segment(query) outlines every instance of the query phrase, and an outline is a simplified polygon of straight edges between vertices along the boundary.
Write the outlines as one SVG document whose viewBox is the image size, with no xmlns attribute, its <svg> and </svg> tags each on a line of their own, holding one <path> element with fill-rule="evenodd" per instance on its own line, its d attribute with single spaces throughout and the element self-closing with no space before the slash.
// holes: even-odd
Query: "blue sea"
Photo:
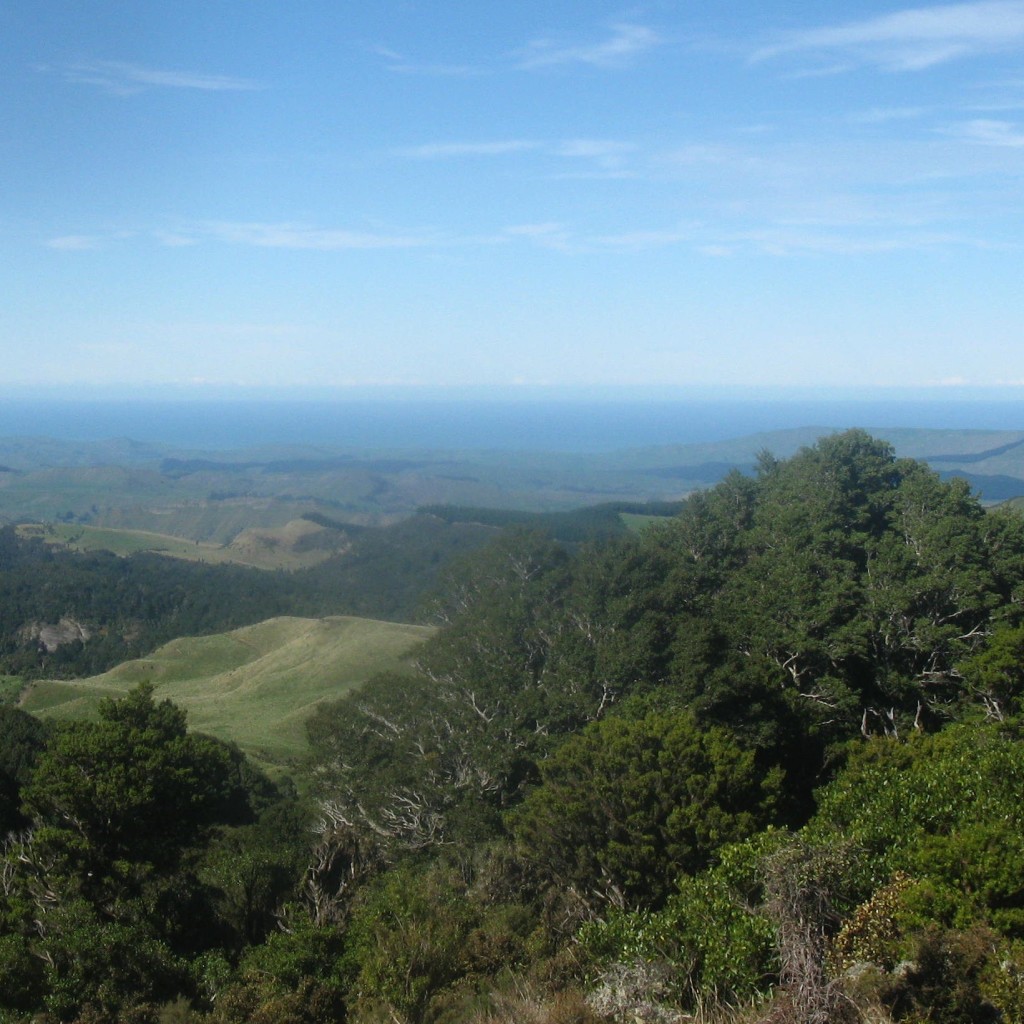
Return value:
<svg viewBox="0 0 1024 1024">
<path fill-rule="evenodd" d="M 902 399 L 625 399 L 545 398 L 541 399 L 415 398 L 345 399 L 189 399 L 89 400 L 16 397 L 0 401 L 0 437 L 29 436 L 85 441 L 122 438 L 192 449 L 234 449 L 272 444 L 306 444 L 344 448 L 597 452 L 647 446 L 724 440 L 766 431 L 809 426 L 840 429 L 848 427 L 1024 430 L 1024 401 L 932 398 Z"/>
</svg>

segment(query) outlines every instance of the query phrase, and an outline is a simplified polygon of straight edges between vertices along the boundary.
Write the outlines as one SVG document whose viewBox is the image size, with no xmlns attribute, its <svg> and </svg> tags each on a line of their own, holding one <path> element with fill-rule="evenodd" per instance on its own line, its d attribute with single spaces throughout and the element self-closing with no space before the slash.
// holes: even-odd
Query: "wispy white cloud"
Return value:
<svg viewBox="0 0 1024 1024">
<path fill-rule="evenodd" d="M 595 160 L 605 166 L 619 165 L 628 155 L 636 150 L 637 146 L 633 143 L 617 140 L 578 138 L 561 141 L 553 148 L 557 156 L 573 159 Z"/>
<path fill-rule="evenodd" d="M 78 63 L 62 67 L 40 66 L 38 70 L 59 72 L 67 81 L 90 85 L 118 95 L 130 95 L 148 88 L 166 88 L 217 92 L 228 91 L 247 91 L 262 88 L 253 80 L 223 75 L 175 70 L 154 69 L 131 63 L 115 61 L 93 61 Z"/>
<path fill-rule="evenodd" d="M 389 47 L 381 45 L 371 45 L 368 49 L 372 53 L 383 59 L 385 68 L 389 71 L 401 74 L 443 77 L 473 77 L 488 73 L 488 68 L 481 66 L 462 63 L 434 62 L 411 59 Z"/>
<path fill-rule="evenodd" d="M 516 139 L 505 140 L 445 142 L 437 142 L 402 148 L 395 151 L 397 155 L 409 158 L 427 160 L 469 156 L 497 156 L 537 149 L 541 143 L 532 140 Z"/>
<path fill-rule="evenodd" d="M 737 235 L 727 241 L 735 245 L 743 245 L 763 255 L 782 257 L 805 255 L 836 256 L 860 256 L 912 251 L 930 250 L 963 245 L 965 240 L 943 233 L 859 234 L 837 231 L 800 232 L 778 226 L 768 226 Z"/>
<path fill-rule="evenodd" d="M 553 172 L 551 176 L 557 180 L 610 180 L 636 177 L 636 172 L 631 159 L 639 148 L 635 143 L 615 140 L 578 138 L 565 140 L 549 146 L 547 151 L 550 156 L 572 163 Z"/>
<path fill-rule="evenodd" d="M 532 70 L 560 66 L 580 64 L 606 68 L 615 68 L 629 65 L 639 56 L 657 46 L 661 40 L 657 33 L 647 26 L 630 23 L 619 23 L 612 26 L 610 35 L 598 41 L 579 44 L 564 44 L 549 38 L 541 38 L 531 41 L 526 48 L 516 55 L 518 68 Z"/>
<path fill-rule="evenodd" d="M 507 226 L 502 233 L 502 237 L 509 240 L 520 239 L 528 241 L 542 248 L 553 249 L 561 251 L 568 251 L 572 246 L 570 239 L 570 233 L 564 224 L 557 222 L 540 222 Z"/>
<path fill-rule="evenodd" d="M 730 230 L 707 223 L 694 223 L 662 228 L 631 228 L 617 233 L 591 234 L 572 230 L 564 224 L 543 224 L 506 228 L 504 234 L 508 239 L 521 238 L 535 245 L 569 254 L 598 253 L 629 255 L 669 248 L 684 248 L 707 257 L 748 256 L 780 258 L 817 257 L 857 257 L 958 248 L 984 248 L 984 241 L 947 232 L 905 228 L 901 225 L 822 224 L 818 227 L 795 225 L 766 220 Z"/>
<path fill-rule="evenodd" d="M 687 166 L 727 164 L 734 167 L 744 152 L 735 146 L 714 142 L 690 142 L 674 147 L 660 158 L 661 162 L 667 165 Z"/>
<path fill-rule="evenodd" d="M 48 240 L 45 244 L 48 248 L 60 251 L 92 251 L 102 248 L 102 239 L 97 236 L 75 234 L 56 237 Z"/>
<path fill-rule="evenodd" d="M 549 236 L 554 233 L 564 233 L 565 229 L 564 225 L 559 222 L 548 222 L 514 225 L 504 228 L 505 233 L 512 236 L 530 237 Z"/>
<path fill-rule="evenodd" d="M 365 49 L 382 59 L 386 70 L 400 74 L 445 77 L 473 77 L 498 73 L 511 68 L 528 71 L 572 65 L 585 65 L 609 69 L 621 68 L 631 65 L 639 56 L 662 43 L 661 37 L 651 28 L 635 23 L 619 22 L 611 25 L 604 37 L 590 42 L 570 43 L 547 37 L 534 39 L 520 49 L 502 56 L 491 55 L 471 63 L 414 59 L 386 45 L 370 45 Z"/>
<path fill-rule="evenodd" d="M 848 60 L 875 65 L 891 71 L 910 71 L 921 70 L 956 59 L 987 54 L 1020 45 L 1024 40 L 1024 3 L 1019 0 L 983 0 L 976 2 L 910 8 L 873 18 L 788 33 L 775 42 L 762 47 L 751 56 L 754 61 L 766 60 L 796 53 L 813 54 L 833 60 L 838 53 Z M 832 70 L 841 70 L 845 65 L 841 63 Z"/>
<path fill-rule="evenodd" d="M 161 231 L 154 232 L 154 236 L 161 245 L 171 248 L 180 248 L 192 246 L 197 244 L 197 240 L 190 235 L 182 232 L 174 231 Z"/>
<path fill-rule="evenodd" d="M 220 241 L 263 248 L 333 251 L 342 250 L 405 249 L 437 244 L 438 239 L 416 234 L 387 234 L 315 227 L 310 225 L 290 223 L 236 222 L 214 222 L 204 226 L 203 233 Z"/>
<path fill-rule="evenodd" d="M 851 123 L 864 125 L 883 124 L 899 121 L 905 121 L 918 119 L 927 113 L 926 109 L 921 107 L 885 107 L 881 108 L 873 108 L 856 112 L 850 115 L 848 119 Z"/>
<path fill-rule="evenodd" d="M 599 247 L 623 250 L 645 250 L 674 245 L 693 240 L 694 234 L 692 230 L 666 229 L 662 230 L 632 230 L 613 235 L 596 236 L 591 243 Z"/>
<path fill-rule="evenodd" d="M 598 167 L 605 176 L 610 172 L 618 172 L 631 154 L 637 150 L 637 146 L 631 142 L 607 139 L 575 138 L 555 141 L 520 139 L 443 142 L 432 142 L 394 150 L 394 155 L 407 159 L 422 160 L 436 160 L 481 157 L 496 157 L 526 153 L 531 153 L 548 158 L 585 162 Z"/>
<path fill-rule="evenodd" d="M 167 248 L 184 250 L 211 243 L 220 243 L 258 248 L 316 252 L 384 250 L 466 247 L 494 244 L 507 241 L 504 235 L 462 235 L 441 232 L 363 231 L 319 226 L 294 222 L 243 221 L 195 221 L 180 223 L 172 227 L 158 227 L 129 231 L 114 231 L 104 234 L 70 234 L 51 238 L 44 243 L 48 248 L 67 252 L 109 249 L 130 240 L 137 244 L 148 242 Z"/>
<path fill-rule="evenodd" d="M 1024 129 L 1019 125 L 1000 120 L 986 119 L 975 119 L 958 126 L 951 133 L 967 141 L 986 145 L 1016 148 L 1024 147 Z"/>
</svg>

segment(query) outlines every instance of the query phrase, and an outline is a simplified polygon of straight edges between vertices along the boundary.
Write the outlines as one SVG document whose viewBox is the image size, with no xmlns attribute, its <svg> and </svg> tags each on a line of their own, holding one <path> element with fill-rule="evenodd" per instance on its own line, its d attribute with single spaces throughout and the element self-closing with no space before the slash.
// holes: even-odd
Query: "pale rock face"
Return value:
<svg viewBox="0 0 1024 1024">
<path fill-rule="evenodd" d="M 67 617 L 62 617 L 57 624 L 35 623 L 26 629 L 27 635 L 32 639 L 37 639 L 50 654 L 63 644 L 78 641 L 86 642 L 90 637 L 91 633 L 88 627 L 74 619 Z"/>
</svg>

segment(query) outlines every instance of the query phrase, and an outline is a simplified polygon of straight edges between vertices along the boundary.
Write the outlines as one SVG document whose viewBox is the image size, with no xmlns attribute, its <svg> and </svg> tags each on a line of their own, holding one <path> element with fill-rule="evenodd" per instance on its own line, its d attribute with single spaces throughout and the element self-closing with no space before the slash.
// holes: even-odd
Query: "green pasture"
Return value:
<svg viewBox="0 0 1024 1024">
<path fill-rule="evenodd" d="M 70 523 L 26 524 L 18 528 L 20 535 L 37 537 L 50 544 L 81 552 L 106 551 L 122 557 L 142 552 L 157 553 L 172 557 L 214 564 L 231 563 L 266 569 L 300 569 L 316 564 L 332 554 L 329 550 L 298 551 L 294 545 L 303 535 L 318 532 L 323 529 L 310 522 L 292 522 L 278 528 L 251 528 L 242 532 L 228 545 L 195 540 L 144 530 L 94 526 Z"/>
<path fill-rule="evenodd" d="M 37 536 L 52 545 L 66 547 L 72 550 L 87 552 L 103 550 L 122 556 L 143 552 L 154 552 L 192 560 L 225 561 L 222 547 L 218 545 L 193 541 L 149 531 L 121 529 L 74 524 L 50 523 L 19 526 L 19 533 L 25 536 Z"/>
<path fill-rule="evenodd" d="M 99 676 L 73 681 L 42 681 L 31 684 L 21 699 L 22 708 L 43 718 L 71 719 L 92 717 L 101 698 L 122 695 L 141 682 L 152 683 L 157 699 L 168 698 L 187 711 L 189 728 L 237 743 L 245 752 L 267 766 L 284 766 L 300 760 L 306 753 L 305 722 L 319 702 L 340 697 L 379 672 L 408 670 L 407 654 L 432 632 L 430 628 L 351 617 L 315 619 L 280 617 L 226 633 L 173 640 L 143 659 L 126 662 Z"/>
<path fill-rule="evenodd" d="M 21 677 L 8 675 L 4 674 L 0 674 L 0 705 L 16 703 L 24 686 L 24 682 Z"/>
<path fill-rule="evenodd" d="M 665 522 L 671 517 L 634 513 L 625 513 L 620 513 L 620 517 L 627 529 L 631 533 L 638 533 L 653 523 Z"/>
</svg>

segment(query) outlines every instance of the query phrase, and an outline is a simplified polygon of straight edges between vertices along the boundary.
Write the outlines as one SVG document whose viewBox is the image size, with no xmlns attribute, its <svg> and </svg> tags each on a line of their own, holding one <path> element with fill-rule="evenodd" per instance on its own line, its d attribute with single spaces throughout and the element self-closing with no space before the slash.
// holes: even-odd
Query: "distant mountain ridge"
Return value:
<svg viewBox="0 0 1024 1024">
<path fill-rule="evenodd" d="M 784 459 L 840 428 L 815 425 L 745 435 L 722 441 L 623 448 L 606 452 L 392 449 L 281 445 L 222 450 L 186 450 L 122 438 L 105 441 L 70 442 L 44 438 L 0 437 L 0 522 L 55 520 L 168 533 L 194 540 L 225 543 L 245 529 L 278 529 L 301 517 L 326 516 L 339 523 L 361 525 L 394 522 L 423 506 L 450 505 L 535 511 L 564 511 L 598 503 L 678 500 L 693 491 L 709 487 L 733 470 L 750 473 L 761 450 Z M 865 428 L 893 445 L 898 456 L 922 459 L 945 476 L 962 476 L 989 504 L 1024 494 L 1024 431 L 898 428 Z"/>
</svg>

